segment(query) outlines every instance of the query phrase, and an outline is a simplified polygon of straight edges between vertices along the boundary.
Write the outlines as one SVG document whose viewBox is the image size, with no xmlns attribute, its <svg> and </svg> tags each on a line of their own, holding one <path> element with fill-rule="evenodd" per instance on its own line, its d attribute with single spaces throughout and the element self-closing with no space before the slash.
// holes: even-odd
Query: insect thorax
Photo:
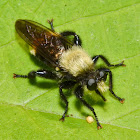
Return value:
<svg viewBox="0 0 140 140">
<path fill-rule="evenodd" d="M 60 65 L 63 69 L 71 74 L 76 77 L 77 76 L 85 72 L 93 69 L 93 62 L 89 55 L 80 47 L 74 46 L 73 47 L 65 51 L 60 58 L 59 63 Z"/>
</svg>

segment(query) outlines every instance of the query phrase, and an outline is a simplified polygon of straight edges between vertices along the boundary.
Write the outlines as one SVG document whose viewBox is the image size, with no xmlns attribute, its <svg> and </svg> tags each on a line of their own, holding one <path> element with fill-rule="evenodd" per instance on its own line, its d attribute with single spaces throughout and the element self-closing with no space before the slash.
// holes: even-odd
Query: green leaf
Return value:
<svg viewBox="0 0 140 140">
<path fill-rule="evenodd" d="M 140 91 L 139 87 L 140 83 L 140 68 L 139 64 L 140 60 L 140 45 L 139 41 L 140 37 L 139 30 L 140 0 L 126 0 L 95 0 L 77 1 L 79 0 L 63 1 L 52 0 L 42 1 L 38 0 L 12 1 L 0 1 L 0 83 L 0 139 L 72 139 L 113 139 L 117 140 L 132 139 L 138 140 L 140 136 L 140 109 Z M 47 19 L 54 18 L 54 26 L 56 31 L 59 32 L 66 30 L 72 30 L 79 34 L 82 39 L 83 47 L 91 56 L 102 54 L 108 58 L 109 62 L 114 64 L 125 60 L 126 67 L 111 68 L 113 75 L 113 91 L 119 96 L 125 98 L 125 103 L 121 104 L 107 91 L 104 96 L 107 98 L 107 102 L 104 103 L 100 97 L 95 92 L 85 91 L 85 99 L 93 106 L 104 129 L 97 130 L 96 122 L 89 124 L 85 120 L 88 115 L 93 115 L 90 111 L 79 102 L 73 94 L 66 93 L 69 103 L 69 109 L 68 114 L 71 116 L 67 118 L 64 123 L 59 121 L 64 110 L 64 106 L 59 97 L 58 85 L 55 81 L 38 78 L 36 83 L 32 83 L 27 79 L 13 79 L 12 77 L 13 73 L 22 74 L 26 74 L 30 71 L 39 69 L 42 65 L 36 59 L 29 55 L 27 44 L 16 34 L 14 24 L 17 19 L 28 19 L 36 21 L 48 27 Z M 99 65 L 104 65 L 103 62 Z"/>
</svg>

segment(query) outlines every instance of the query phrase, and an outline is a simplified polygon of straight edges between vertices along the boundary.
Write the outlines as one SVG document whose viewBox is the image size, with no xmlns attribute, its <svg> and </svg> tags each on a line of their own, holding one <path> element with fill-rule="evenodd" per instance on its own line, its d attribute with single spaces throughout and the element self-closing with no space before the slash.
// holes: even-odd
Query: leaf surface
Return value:
<svg viewBox="0 0 140 140">
<path fill-rule="evenodd" d="M 0 1 L 0 73 L 0 139 L 72 139 L 117 139 L 122 140 L 127 139 L 139 139 L 140 135 L 139 130 L 140 132 L 140 101 L 140 87 L 139 89 L 140 81 L 140 68 L 139 64 L 140 60 L 140 45 L 139 41 L 140 37 L 139 28 L 140 19 L 139 14 L 140 10 L 140 0 L 134 0 L 124 1 L 118 0 L 94 0 L 80 1 L 76 0 L 66 1 L 62 0 L 62 1 L 51 0 L 43 1 L 38 0 L 12 1 Z M 85 98 L 94 108 L 103 127 L 103 130 L 97 130 L 96 126 L 96 122 L 89 124 L 85 120 L 88 115 L 93 115 L 90 111 L 79 102 L 73 94 L 65 93 L 67 95 L 69 103 L 69 109 L 68 114 L 71 116 L 67 118 L 64 123 L 59 121 L 64 110 L 64 105 L 60 99 L 58 89 L 58 85 L 55 81 L 38 78 L 35 84 L 26 79 L 12 79 L 12 73 L 25 74 L 32 70 L 36 70 L 44 66 L 33 57 L 29 55 L 28 46 L 16 33 L 14 25 L 17 19 L 28 19 L 36 21 L 48 27 L 47 19 L 54 18 L 54 27 L 57 32 L 61 32 L 67 30 L 73 30 L 81 37 L 84 49 L 88 52 L 91 57 L 95 55 L 102 54 L 107 57 L 110 62 L 115 64 L 124 60 L 127 67 L 112 68 L 113 78 L 113 91 L 119 96 L 125 98 L 125 103 L 121 104 L 107 91 L 104 96 L 107 98 L 107 102 L 104 103 L 100 97 L 96 93 L 85 90 Z M 98 64 L 105 65 L 101 60 Z"/>
</svg>

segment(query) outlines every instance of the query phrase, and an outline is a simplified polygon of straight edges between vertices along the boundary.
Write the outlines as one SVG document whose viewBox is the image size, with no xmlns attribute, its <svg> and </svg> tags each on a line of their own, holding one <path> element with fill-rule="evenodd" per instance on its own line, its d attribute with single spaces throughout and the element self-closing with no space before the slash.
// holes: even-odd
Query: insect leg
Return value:
<svg viewBox="0 0 140 140">
<path fill-rule="evenodd" d="M 109 89 L 112 94 L 121 102 L 119 103 L 123 103 L 125 99 L 123 98 L 118 97 L 113 91 L 112 88 L 113 87 L 112 80 L 112 73 L 109 69 L 103 68 L 98 69 L 101 70 L 107 73 L 109 73 Z"/>
<path fill-rule="evenodd" d="M 103 128 L 102 127 L 99 122 L 96 114 L 93 107 L 92 107 L 82 98 L 83 94 L 83 87 L 82 86 L 78 86 L 75 91 L 75 94 L 77 98 L 79 98 L 82 103 L 93 112 L 94 115 L 97 123 L 97 129 Z"/>
<path fill-rule="evenodd" d="M 50 24 L 52 30 L 54 31 L 53 23 L 53 19 L 49 20 L 48 19 L 48 23 Z"/>
<path fill-rule="evenodd" d="M 123 65 L 124 61 L 121 62 L 121 63 L 113 65 L 114 64 L 110 64 L 108 60 L 102 55 L 96 55 L 98 56 L 94 56 L 92 59 L 95 65 L 98 59 L 99 58 L 100 58 L 106 63 L 108 67 L 109 67 L 115 66 L 113 67 L 121 66 L 126 66 L 124 63 Z"/>
<path fill-rule="evenodd" d="M 61 119 L 59 120 L 64 121 L 65 119 L 65 117 L 68 110 L 68 103 L 67 99 L 64 94 L 62 90 L 63 89 L 67 89 L 73 87 L 76 83 L 77 82 L 70 81 L 66 81 L 62 83 L 61 83 L 59 87 L 59 89 L 60 95 L 62 99 L 65 103 L 66 105 L 65 110 L 63 114 Z"/>
<path fill-rule="evenodd" d="M 101 96 L 104 101 L 106 101 L 105 97 L 100 93 L 98 89 L 95 90 L 97 94 Z"/>
<path fill-rule="evenodd" d="M 13 78 L 30 78 L 28 79 L 35 78 L 37 76 L 43 77 L 49 79 L 57 79 L 57 75 L 50 71 L 46 70 L 39 70 L 37 71 L 32 71 L 27 74 L 29 75 L 23 75 L 13 74 Z"/>
<path fill-rule="evenodd" d="M 70 35 L 74 36 L 74 44 L 77 45 L 81 46 L 82 43 L 80 38 L 75 32 L 69 31 L 65 31 L 61 33 L 60 34 L 65 37 L 66 36 L 72 36 Z"/>
</svg>

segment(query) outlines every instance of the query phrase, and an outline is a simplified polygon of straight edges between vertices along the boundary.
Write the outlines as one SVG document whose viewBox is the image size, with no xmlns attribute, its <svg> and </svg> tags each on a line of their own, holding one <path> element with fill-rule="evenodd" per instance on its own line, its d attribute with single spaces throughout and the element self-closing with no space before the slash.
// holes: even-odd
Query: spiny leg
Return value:
<svg viewBox="0 0 140 140">
<path fill-rule="evenodd" d="M 95 90 L 97 94 L 101 96 L 104 101 L 106 101 L 105 97 L 100 93 L 98 89 Z"/>
<path fill-rule="evenodd" d="M 77 83 L 73 81 L 64 81 L 66 82 L 61 83 L 59 87 L 59 90 L 61 98 L 65 103 L 66 105 L 65 110 L 63 114 L 61 119 L 59 120 L 64 121 L 65 119 L 65 117 L 68 110 L 68 103 L 67 99 L 64 94 L 62 90 L 62 89 L 66 89 L 71 88 Z"/>
<path fill-rule="evenodd" d="M 74 44 L 77 45 L 81 46 L 82 43 L 80 38 L 75 32 L 69 31 L 63 31 L 65 32 L 61 32 L 60 34 L 65 37 L 66 36 L 72 36 L 70 35 L 74 36 Z"/>
<path fill-rule="evenodd" d="M 46 70 L 40 70 L 36 71 L 32 71 L 27 74 L 29 75 L 19 75 L 14 73 L 13 76 L 13 78 L 30 78 L 28 79 L 35 78 L 37 76 L 43 77 L 49 79 L 57 79 L 57 75 L 50 71 Z"/>
<path fill-rule="evenodd" d="M 109 73 L 109 89 L 112 94 L 121 102 L 119 103 L 124 103 L 124 100 L 126 99 L 118 97 L 113 91 L 112 88 L 113 87 L 112 80 L 112 73 L 109 69 L 103 68 L 98 69 L 101 70 L 105 72 Z"/>
<path fill-rule="evenodd" d="M 53 23 L 53 19 L 49 20 L 48 19 L 48 23 L 50 24 L 52 30 L 54 31 Z"/>
<path fill-rule="evenodd" d="M 92 59 L 95 65 L 97 61 L 100 57 L 105 63 L 106 63 L 108 67 L 115 67 L 122 66 L 126 66 L 124 63 L 123 65 L 124 61 L 121 62 L 121 63 L 113 65 L 114 64 L 110 64 L 108 60 L 102 55 L 96 55 L 98 56 L 94 56 Z"/>
<path fill-rule="evenodd" d="M 97 129 L 103 128 L 102 127 L 99 122 L 96 114 L 94 110 L 94 108 L 93 108 L 82 98 L 83 94 L 83 87 L 82 86 L 78 86 L 75 91 L 75 94 L 77 98 L 79 98 L 82 103 L 93 112 L 94 115 L 97 123 Z"/>
</svg>

